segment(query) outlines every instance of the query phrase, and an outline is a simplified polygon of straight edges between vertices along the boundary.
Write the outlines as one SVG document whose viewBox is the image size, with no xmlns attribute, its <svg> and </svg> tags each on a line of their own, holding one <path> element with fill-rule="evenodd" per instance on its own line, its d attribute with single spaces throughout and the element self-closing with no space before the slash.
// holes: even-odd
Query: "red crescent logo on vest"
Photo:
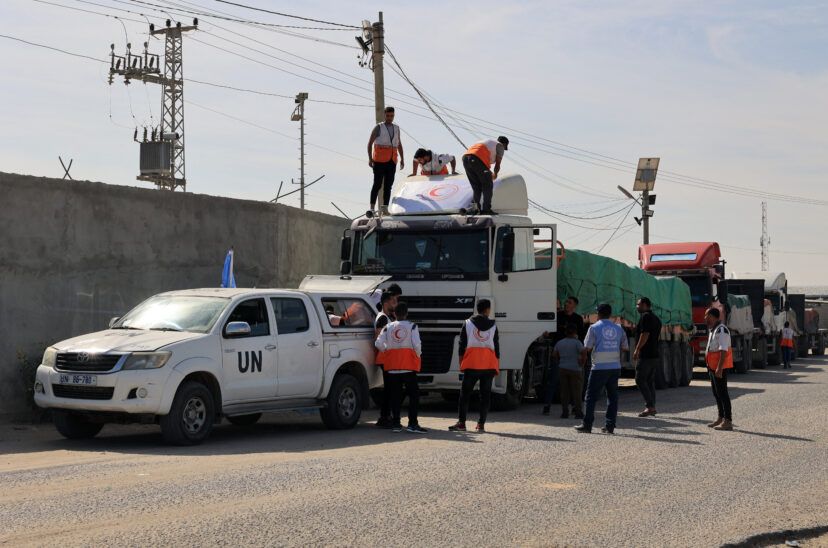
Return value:
<svg viewBox="0 0 828 548">
<path fill-rule="evenodd" d="M 449 183 L 445 184 L 441 184 L 433 186 L 427 193 L 427 195 L 430 199 L 438 201 L 447 199 L 455 194 L 459 191 L 459 187 L 456 184 Z"/>
<path fill-rule="evenodd" d="M 404 341 L 408 333 L 407 329 L 403 326 L 399 326 L 392 332 L 392 336 L 396 343 L 400 343 Z"/>
<path fill-rule="evenodd" d="M 473 332 L 474 335 L 477 340 L 481 342 L 487 342 L 489 339 L 489 332 L 481 332 L 479 329 L 475 328 Z"/>
</svg>

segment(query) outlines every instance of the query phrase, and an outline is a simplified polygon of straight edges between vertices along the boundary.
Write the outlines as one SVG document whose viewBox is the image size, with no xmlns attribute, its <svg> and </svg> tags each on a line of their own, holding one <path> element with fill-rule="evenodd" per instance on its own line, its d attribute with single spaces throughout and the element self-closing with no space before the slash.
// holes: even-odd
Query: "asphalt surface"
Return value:
<svg viewBox="0 0 828 548">
<path fill-rule="evenodd" d="M 369 411 L 355 431 L 325 431 L 316 414 L 270 414 L 254 427 L 240 428 L 224 423 L 203 446 L 184 448 L 164 446 L 157 426 L 107 426 L 97 438 L 79 443 L 62 439 L 51 426 L 0 426 L 0 545 L 237 546 L 286 545 L 440 546 L 548 545 L 589 546 L 721 546 L 766 532 L 828 526 L 828 357 L 798 359 L 791 371 L 776 367 L 731 377 L 735 432 L 715 432 L 704 425 L 716 416 L 709 384 L 700 376 L 689 387 L 659 391 L 656 418 L 637 419 L 643 401 L 634 389 L 622 390 L 617 434 L 575 434 L 572 419 L 540 416 L 540 406 L 530 401 L 514 412 L 491 414 L 487 434 L 451 433 L 445 429 L 456 419 L 454 405 L 429 397 L 420 422 L 431 431 L 422 435 L 377 430 L 371 423 L 377 412 Z"/>
</svg>

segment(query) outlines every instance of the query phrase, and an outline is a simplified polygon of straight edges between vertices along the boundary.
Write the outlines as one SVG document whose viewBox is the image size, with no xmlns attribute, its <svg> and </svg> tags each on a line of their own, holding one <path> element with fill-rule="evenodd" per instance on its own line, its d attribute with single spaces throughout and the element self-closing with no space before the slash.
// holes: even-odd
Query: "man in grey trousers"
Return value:
<svg viewBox="0 0 828 548">
<path fill-rule="evenodd" d="M 633 356 L 636 363 L 635 377 L 636 383 L 645 401 L 645 409 L 637 416 L 641 417 L 656 416 L 655 400 L 656 396 L 655 385 L 655 379 L 657 368 L 661 366 L 661 360 L 659 354 L 659 338 L 662 325 L 660 319 L 652 312 L 650 299 L 642 296 L 637 303 L 637 309 L 640 314 L 640 318 L 636 328 L 636 333 L 638 340 Z"/>
</svg>

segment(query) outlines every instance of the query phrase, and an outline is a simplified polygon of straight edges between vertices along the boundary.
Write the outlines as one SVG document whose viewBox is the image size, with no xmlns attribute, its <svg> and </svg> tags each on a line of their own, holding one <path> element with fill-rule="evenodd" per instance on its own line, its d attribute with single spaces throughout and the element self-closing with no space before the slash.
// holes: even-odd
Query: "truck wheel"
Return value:
<svg viewBox="0 0 828 548">
<path fill-rule="evenodd" d="M 739 336 L 733 344 L 735 349 L 738 345 L 740 349 L 741 357 L 738 361 L 734 359 L 734 368 L 735 372 L 739 374 L 743 374 L 747 372 L 746 365 L 745 343 L 745 339 Z"/>
<path fill-rule="evenodd" d="M 362 408 L 359 381 L 351 375 L 346 373 L 340 373 L 334 379 L 327 398 L 327 406 L 319 410 L 324 426 L 330 429 L 350 429 L 356 425 L 360 417 Z"/>
<path fill-rule="evenodd" d="M 192 381 L 186 381 L 179 387 L 168 414 L 160 417 L 160 424 L 163 436 L 168 443 L 175 445 L 194 445 L 200 443 L 209 436 L 215 419 L 215 408 L 212 394 L 203 384 Z"/>
<path fill-rule="evenodd" d="M 750 339 L 746 338 L 744 340 L 744 347 L 743 351 L 744 355 L 745 367 L 746 372 L 753 368 L 753 361 L 752 344 Z"/>
<path fill-rule="evenodd" d="M 763 336 L 758 339 L 757 344 L 757 359 L 753 363 L 754 368 L 759 369 L 765 369 L 768 364 L 768 355 L 767 342 L 766 338 Z"/>
<path fill-rule="evenodd" d="M 682 369 L 680 381 L 680 386 L 689 386 L 693 377 L 694 357 L 691 345 L 687 342 L 680 342 L 680 361 Z"/>
<path fill-rule="evenodd" d="M 662 388 L 675 387 L 677 383 L 674 374 L 672 362 L 672 354 L 669 342 L 663 341 L 659 341 L 659 353 L 662 365 L 661 367 L 663 384 Z M 656 377 L 657 388 L 658 386 L 658 374 Z"/>
<path fill-rule="evenodd" d="M 526 393 L 527 387 L 525 381 L 527 377 L 525 369 L 517 370 L 507 370 L 507 392 L 504 394 L 491 393 L 491 409 L 497 411 L 507 411 L 517 409 L 520 405 Z"/>
<path fill-rule="evenodd" d="M 825 352 L 825 338 L 822 336 L 820 336 L 818 342 L 817 350 L 816 354 L 820 356 L 824 356 Z"/>
<path fill-rule="evenodd" d="M 251 426 L 255 424 L 261 417 L 263 413 L 256 413 L 252 414 L 244 415 L 228 416 L 227 418 L 230 423 L 237 426 Z"/>
<path fill-rule="evenodd" d="M 797 347 L 798 357 L 808 357 L 808 342 L 807 335 L 803 335 L 798 338 L 797 344 L 798 342 Z"/>
<path fill-rule="evenodd" d="M 682 370 L 684 369 L 680 343 L 676 341 L 670 343 L 672 371 L 673 386 L 681 386 L 682 377 L 683 375 Z"/>
<path fill-rule="evenodd" d="M 92 422 L 82 416 L 63 409 L 52 409 L 53 421 L 58 432 L 67 439 L 86 439 L 91 438 L 100 432 L 103 427 L 103 423 Z"/>
<path fill-rule="evenodd" d="M 782 355 L 782 351 L 780 341 L 777 339 L 775 342 L 774 348 L 775 348 L 773 352 L 769 353 L 768 358 L 768 365 L 779 365 L 783 363 Z"/>
</svg>

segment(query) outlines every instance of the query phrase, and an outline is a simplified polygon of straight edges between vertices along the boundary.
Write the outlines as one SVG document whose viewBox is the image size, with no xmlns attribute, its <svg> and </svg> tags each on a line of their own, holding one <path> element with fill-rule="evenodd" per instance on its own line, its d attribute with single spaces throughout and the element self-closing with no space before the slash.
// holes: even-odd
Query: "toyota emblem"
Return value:
<svg viewBox="0 0 828 548">
<path fill-rule="evenodd" d="M 87 363 L 90 359 L 90 354 L 87 352 L 79 352 L 77 356 L 77 361 L 83 363 Z"/>
</svg>

